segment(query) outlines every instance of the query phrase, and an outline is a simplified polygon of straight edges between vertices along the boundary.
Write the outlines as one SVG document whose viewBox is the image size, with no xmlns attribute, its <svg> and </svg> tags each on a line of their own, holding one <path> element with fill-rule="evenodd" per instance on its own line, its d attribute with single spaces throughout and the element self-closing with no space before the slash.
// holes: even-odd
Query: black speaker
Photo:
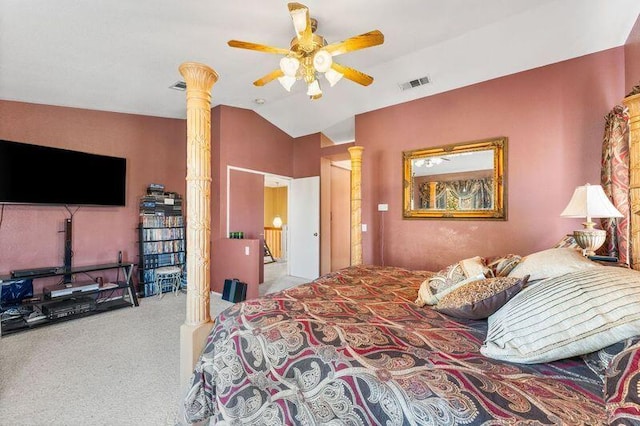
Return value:
<svg viewBox="0 0 640 426">
<path fill-rule="evenodd" d="M 222 299 L 228 301 L 235 303 L 243 301 L 246 299 L 247 284 L 238 280 L 234 278 L 232 279 L 225 279 L 223 291 Z"/>
<path fill-rule="evenodd" d="M 72 283 L 72 276 L 70 272 L 71 271 L 72 263 L 73 252 L 72 245 L 72 219 L 68 217 L 65 221 L 64 234 L 64 268 L 63 283 Z"/>
</svg>

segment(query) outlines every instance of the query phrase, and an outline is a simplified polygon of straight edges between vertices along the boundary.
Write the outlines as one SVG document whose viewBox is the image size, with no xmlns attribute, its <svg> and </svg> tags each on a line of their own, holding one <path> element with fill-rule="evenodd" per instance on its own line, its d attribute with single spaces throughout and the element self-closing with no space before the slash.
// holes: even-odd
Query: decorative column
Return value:
<svg viewBox="0 0 640 426">
<path fill-rule="evenodd" d="M 362 155 L 363 147 L 359 146 L 348 147 L 351 160 L 351 265 L 353 266 L 362 264 L 362 229 L 361 206 L 362 201 L 361 192 L 361 177 Z"/>
<path fill-rule="evenodd" d="M 640 94 L 626 97 L 623 101 L 624 105 L 628 108 L 630 118 L 629 125 L 629 169 L 630 183 L 629 187 L 631 219 L 630 220 L 630 251 L 631 255 L 630 264 L 633 269 L 640 270 Z"/>
<path fill-rule="evenodd" d="M 219 77 L 214 70 L 203 64 L 187 62 L 180 65 L 179 70 L 186 82 L 187 112 L 187 145 L 186 196 L 187 216 L 186 236 L 187 294 L 186 319 L 180 330 L 180 348 L 181 353 L 180 368 L 181 383 L 186 386 L 206 342 L 206 338 L 213 326 L 210 315 L 210 297 L 211 195 L 211 89 Z"/>
</svg>

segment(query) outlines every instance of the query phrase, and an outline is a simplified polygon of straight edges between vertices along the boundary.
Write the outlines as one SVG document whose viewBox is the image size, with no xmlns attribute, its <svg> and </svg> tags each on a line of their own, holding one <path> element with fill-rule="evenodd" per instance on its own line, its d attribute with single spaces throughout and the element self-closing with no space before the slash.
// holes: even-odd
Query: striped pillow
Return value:
<svg viewBox="0 0 640 426">
<path fill-rule="evenodd" d="M 603 266 L 569 273 L 556 277 L 546 279 L 524 289 L 516 295 L 500 309 L 489 317 L 487 337 L 480 351 L 485 356 L 510 362 L 523 363 L 542 363 L 584 354 L 598 350 L 621 340 L 640 334 L 640 272 L 624 268 Z"/>
</svg>

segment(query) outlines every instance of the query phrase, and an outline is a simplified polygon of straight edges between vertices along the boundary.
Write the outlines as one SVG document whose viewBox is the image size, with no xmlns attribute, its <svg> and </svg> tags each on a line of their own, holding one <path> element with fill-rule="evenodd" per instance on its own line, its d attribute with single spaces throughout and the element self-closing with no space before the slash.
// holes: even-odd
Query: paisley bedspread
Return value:
<svg viewBox="0 0 640 426">
<path fill-rule="evenodd" d="M 419 308 L 414 303 L 420 283 L 432 273 L 391 267 L 362 266 L 347 268 L 292 289 L 236 304 L 219 315 L 196 367 L 184 403 L 185 418 L 191 423 L 207 419 L 212 424 L 291 425 L 485 425 L 511 424 L 595 425 L 607 423 L 602 380 L 579 358 L 534 365 L 512 364 L 484 357 L 479 353 L 486 331 L 486 321 L 454 319 L 427 307 Z"/>
</svg>

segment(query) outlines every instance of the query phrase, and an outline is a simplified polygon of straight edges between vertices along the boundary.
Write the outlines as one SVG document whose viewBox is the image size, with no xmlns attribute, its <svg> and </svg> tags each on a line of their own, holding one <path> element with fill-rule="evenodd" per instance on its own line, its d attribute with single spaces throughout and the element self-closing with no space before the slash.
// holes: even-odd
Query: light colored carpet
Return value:
<svg viewBox="0 0 640 426">
<path fill-rule="evenodd" d="M 185 390 L 179 388 L 179 329 L 186 315 L 185 295 L 166 293 L 162 299 L 141 298 L 139 307 L 124 309 L 45 327 L 0 338 L 0 425 L 22 426 L 127 425 L 174 425 L 179 399 Z M 274 263 L 265 266 L 265 283 L 260 285 L 260 293 L 264 295 L 309 281 L 305 279 L 281 275 L 286 272 L 286 264 Z M 211 293 L 211 314 L 213 318 L 232 304 L 222 300 L 219 294 Z"/>
</svg>

